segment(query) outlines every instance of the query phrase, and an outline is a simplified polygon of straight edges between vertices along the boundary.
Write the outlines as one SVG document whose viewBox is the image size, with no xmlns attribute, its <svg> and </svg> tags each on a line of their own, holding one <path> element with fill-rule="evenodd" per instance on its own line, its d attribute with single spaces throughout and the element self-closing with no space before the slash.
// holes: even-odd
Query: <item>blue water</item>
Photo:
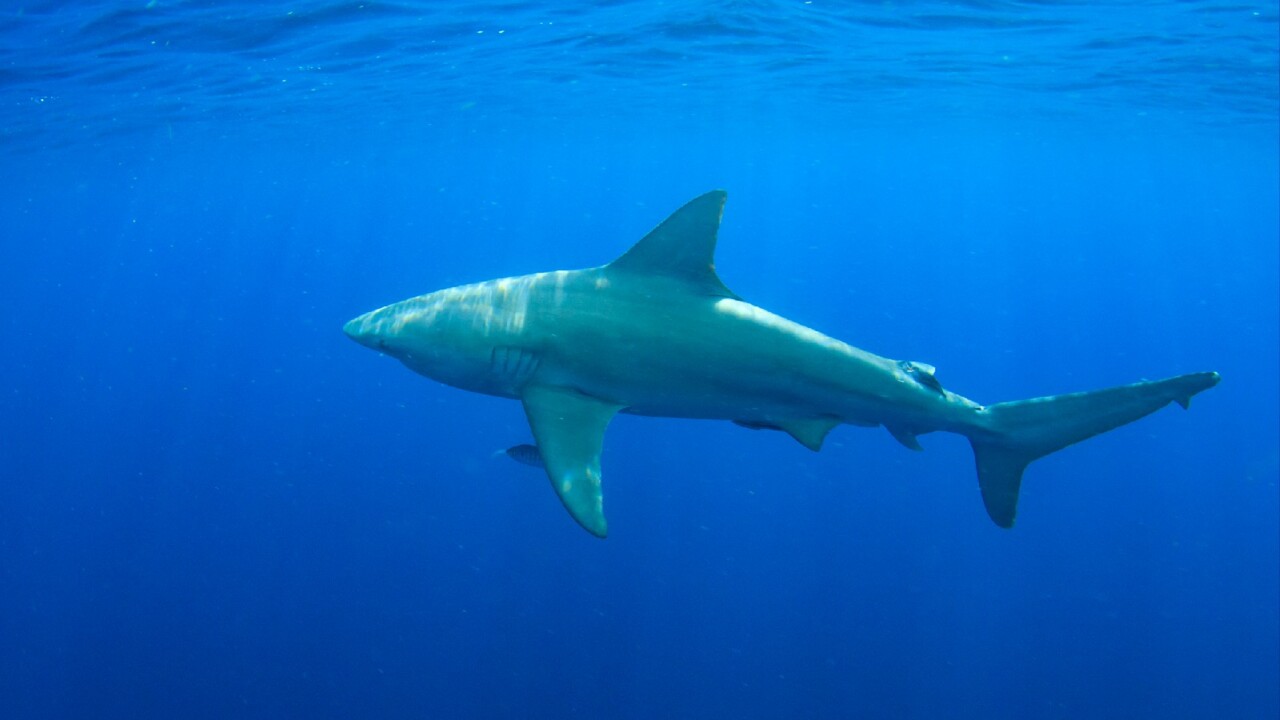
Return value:
<svg viewBox="0 0 1280 720">
<path fill-rule="evenodd" d="M 709 2 L 248 4 L 147 1 L 10 5 L 0 17 L 0 710 L 3 718 L 843 718 L 1272 718 L 1280 714 L 1280 411 L 1278 11 L 1274 2 Z M 439 386 L 347 340 L 341 324 L 375 306 L 466 281 L 608 262 L 684 201 L 717 186 L 730 191 L 716 264 L 727 285 L 748 300 L 881 355 L 932 363 L 946 387 L 986 403 L 1216 369 L 1225 379 L 1184 412 L 1175 407 L 1037 462 L 1027 473 L 1016 529 L 999 530 L 985 517 L 964 438 L 933 434 L 912 454 L 879 429 L 837 428 L 817 455 L 784 436 L 717 423 L 619 416 L 609 429 L 603 457 L 610 539 L 597 541 L 571 522 L 541 475 L 493 452 L 531 439 L 520 404 Z"/>
</svg>

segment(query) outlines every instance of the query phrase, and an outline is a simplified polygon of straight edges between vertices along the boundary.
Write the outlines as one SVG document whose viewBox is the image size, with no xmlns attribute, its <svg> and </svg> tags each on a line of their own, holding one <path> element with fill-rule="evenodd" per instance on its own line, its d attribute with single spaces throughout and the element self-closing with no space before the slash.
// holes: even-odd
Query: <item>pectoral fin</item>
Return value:
<svg viewBox="0 0 1280 720">
<path fill-rule="evenodd" d="M 569 513 L 584 529 L 601 538 L 607 535 L 607 525 L 602 508 L 600 457 L 605 428 L 621 407 L 583 394 L 571 389 L 536 385 L 525 388 L 522 398 L 524 407 L 552 486 Z"/>
</svg>

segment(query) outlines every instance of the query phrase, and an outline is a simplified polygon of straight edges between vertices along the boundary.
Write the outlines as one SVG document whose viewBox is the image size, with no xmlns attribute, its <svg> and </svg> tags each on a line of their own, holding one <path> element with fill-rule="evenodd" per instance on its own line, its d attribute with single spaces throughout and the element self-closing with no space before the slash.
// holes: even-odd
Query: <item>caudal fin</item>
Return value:
<svg viewBox="0 0 1280 720">
<path fill-rule="evenodd" d="M 1007 528 L 1014 524 L 1022 473 L 1032 461 L 1065 447 L 1139 419 L 1172 402 L 1188 407 L 1192 396 L 1217 384 L 1221 378 L 1216 371 L 1183 375 L 1158 381 L 1142 382 L 1097 391 L 1060 395 L 992 405 L 980 411 L 982 430 L 974 432 L 969 438 L 974 451 L 981 492 L 987 512 L 997 525 Z"/>
</svg>

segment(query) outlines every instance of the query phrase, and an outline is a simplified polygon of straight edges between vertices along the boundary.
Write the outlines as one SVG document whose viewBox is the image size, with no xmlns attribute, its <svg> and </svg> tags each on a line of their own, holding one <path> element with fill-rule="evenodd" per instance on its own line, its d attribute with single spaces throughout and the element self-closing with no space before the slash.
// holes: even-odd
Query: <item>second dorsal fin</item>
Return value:
<svg viewBox="0 0 1280 720">
<path fill-rule="evenodd" d="M 611 264 L 609 268 L 639 275 L 644 274 L 669 277 L 687 281 L 708 294 L 736 297 L 717 276 L 714 267 L 714 255 L 718 229 L 727 195 L 724 190 L 715 190 L 695 198 L 676 211 Z"/>
</svg>

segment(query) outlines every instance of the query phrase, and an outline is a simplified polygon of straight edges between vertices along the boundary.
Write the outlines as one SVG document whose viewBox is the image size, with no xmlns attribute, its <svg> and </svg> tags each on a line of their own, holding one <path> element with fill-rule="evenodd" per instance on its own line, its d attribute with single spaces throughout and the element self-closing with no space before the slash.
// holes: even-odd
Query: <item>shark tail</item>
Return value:
<svg viewBox="0 0 1280 720">
<path fill-rule="evenodd" d="M 1073 444 L 1139 419 L 1174 401 L 1186 409 L 1192 396 L 1217 384 L 1221 378 L 1217 372 L 1184 375 L 1157 381 L 1142 382 L 1100 390 L 995 404 L 978 411 L 982 419 L 977 429 L 968 435 L 974 452 L 982 497 L 989 516 L 1000 527 L 1008 528 L 1013 526 L 1023 471 L 1032 461 Z"/>
</svg>

